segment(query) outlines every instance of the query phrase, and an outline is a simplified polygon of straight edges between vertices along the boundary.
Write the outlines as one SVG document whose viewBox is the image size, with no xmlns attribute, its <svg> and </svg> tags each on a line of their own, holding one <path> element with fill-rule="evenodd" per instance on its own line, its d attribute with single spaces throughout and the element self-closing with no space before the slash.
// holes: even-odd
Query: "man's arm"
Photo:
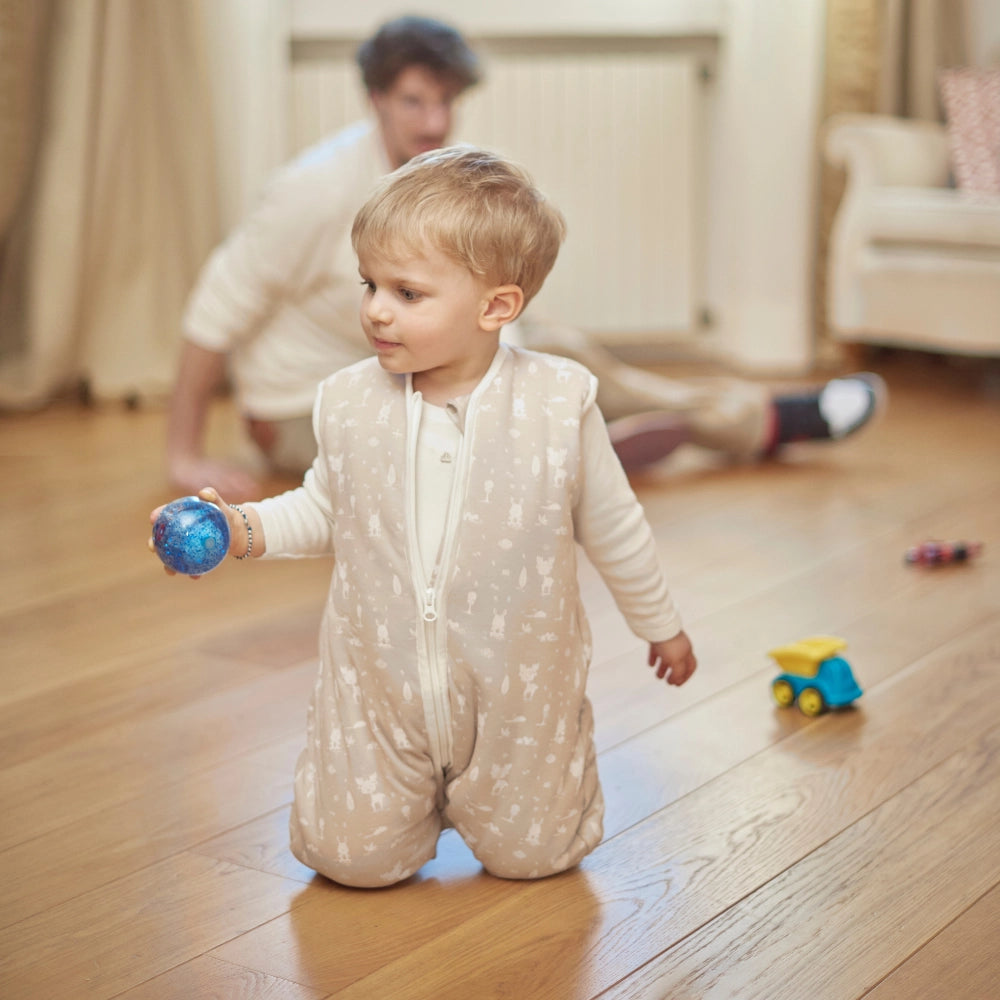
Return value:
<svg viewBox="0 0 1000 1000">
<path fill-rule="evenodd" d="M 225 374 L 227 355 L 184 341 L 170 404 L 167 429 L 167 452 L 168 472 L 172 485 L 190 494 L 197 494 L 204 486 L 213 485 L 223 495 L 235 501 L 256 497 L 260 486 L 250 474 L 233 464 L 205 459 L 204 446 L 210 405 L 214 394 L 222 383 Z"/>
</svg>

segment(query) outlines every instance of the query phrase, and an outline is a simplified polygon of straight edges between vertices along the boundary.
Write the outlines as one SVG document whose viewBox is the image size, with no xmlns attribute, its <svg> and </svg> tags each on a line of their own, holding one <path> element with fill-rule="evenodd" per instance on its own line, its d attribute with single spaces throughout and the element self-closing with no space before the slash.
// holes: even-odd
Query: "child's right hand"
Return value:
<svg viewBox="0 0 1000 1000">
<path fill-rule="evenodd" d="M 220 509 L 226 518 L 229 531 L 230 544 L 227 556 L 239 556 L 247 551 L 247 532 L 243 517 L 226 502 L 214 487 L 205 487 L 198 491 L 197 496 L 202 500 L 212 504 Z M 150 512 L 150 524 L 154 525 L 162 510 L 168 505 L 164 504 L 157 507 Z M 157 555 L 153 538 L 151 534 L 146 544 L 153 554 Z M 168 576 L 182 575 L 163 563 L 163 568 Z M 200 579 L 200 575 L 191 575 L 189 579 Z"/>
</svg>

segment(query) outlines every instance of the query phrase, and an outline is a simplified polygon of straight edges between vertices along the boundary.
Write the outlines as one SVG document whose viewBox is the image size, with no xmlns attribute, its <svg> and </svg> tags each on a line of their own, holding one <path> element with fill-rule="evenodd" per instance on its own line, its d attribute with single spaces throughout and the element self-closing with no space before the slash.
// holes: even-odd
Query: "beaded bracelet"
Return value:
<svg viewBox="0 0 1000 1000">
<path fill-rule="evenodd" d="M 243 520 L 247 531 L 247 550 L 243 555 L 234 557 L 239 560 L 244 560 L 248 558 L 252 555 L 253 547 L 253 531 L 245 511 L 239 505 L 229 504 L 232 509 L 239 513 Z"/>
</svg>

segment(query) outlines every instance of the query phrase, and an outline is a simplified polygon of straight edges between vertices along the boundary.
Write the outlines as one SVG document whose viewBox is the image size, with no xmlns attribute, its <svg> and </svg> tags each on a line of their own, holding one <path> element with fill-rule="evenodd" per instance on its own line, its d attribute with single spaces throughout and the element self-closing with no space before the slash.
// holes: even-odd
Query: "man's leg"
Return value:
<svg viewBox="0 0 1000 1000">
<path fill-rule="evenodd" d="M 764 454 L 773 454 L 784 445 L 798 441 L 836 441 L 851 435 L 872 421 L 887 406 L 888 392 L 882 377 L 872 373 L 863 372 L 833 379 L 818 387 L 795 393 L 782 394 L 774 396 L 774 426 Z"/>
<path fill-rule="evenodd" d="M 775 395 L 766 385 L 731 377 L 700 377 L 678 380 L 628 365 L 574 328 L 523 319 L 518 324 L 527 347 L 572 358 L 588 367 L 599 379 L 598 404 L 609 423 L 609 433 L 625 468 L 637 468 L 663 459 L 684 441 L 725 454 L 743 462 L 773 455 L 782 445 L 797 441 L 830 441 L 844 438 L 864 427 L 884 408 L 888 394 L 880 377 L 868 373 L 846 376 L 797 393 Z"/>
<path fill-rule="evenodd" d="M 580 331 L 570 327 L 523 318 L 517 322 L 526 347 L 570 358 L 586 366 L 599 378 L 598 404 L 609 424 L 616 447 L 626 466 L 646 464 L 664 457 L 684 440 L 744 460 L 757 456 L 767 447 L 771 421 L 771 394 L 769 388 L 746 380 L 724 377 L 703 377 L 678 380 L 624 363 Z"/>
</svg>

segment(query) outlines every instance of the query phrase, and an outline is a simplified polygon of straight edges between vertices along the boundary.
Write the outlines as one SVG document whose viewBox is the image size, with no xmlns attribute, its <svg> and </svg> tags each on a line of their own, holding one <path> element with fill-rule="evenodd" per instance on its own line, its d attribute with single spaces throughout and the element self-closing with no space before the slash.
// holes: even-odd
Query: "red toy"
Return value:
<svg viewBox="0 0 1000 1000">
<path fill-rule="evenodd" d="M 981 553 L 983 546 L 980 542 L 947 542 L 930 540 L 922 543 L 907 550 L 905 557 L 906 563 L 933 566 L 967 562 Z"/>
</svg>

